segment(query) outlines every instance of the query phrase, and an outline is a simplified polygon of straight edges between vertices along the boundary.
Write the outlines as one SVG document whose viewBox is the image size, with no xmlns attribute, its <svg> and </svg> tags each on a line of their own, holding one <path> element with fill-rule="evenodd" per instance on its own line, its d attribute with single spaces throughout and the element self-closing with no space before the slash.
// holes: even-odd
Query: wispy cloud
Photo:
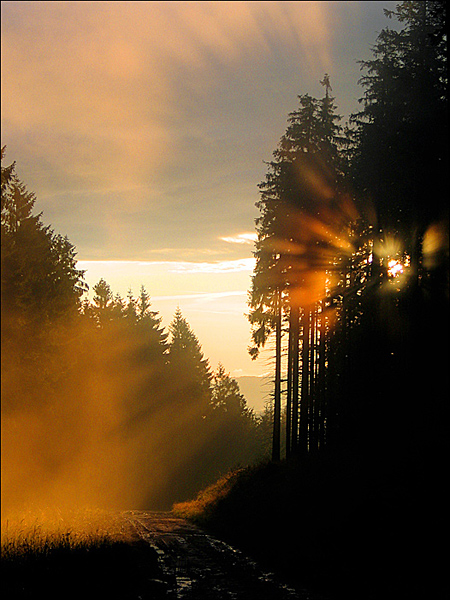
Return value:
<svg viewBox="0 0 450 600">
<path fill-rule="evenodd" d="M 253 271 L 255 264 L 255 258 L 243 258 L 243 259 L 209 262 L 166 261 L 150 261 L 128 260 L 82 260 L 77 263 L 79 269 L 88 269 L 97 266 L 105 266 L 111 269 L 116 268 L 119 270 L 124 269 L 154 268 L 160 270 L 162 269 L 170 273 L 186 274 L 191 273 L 218 274 L 225 273 L 234 273 L 248 271 Z"/>
<path fill-rule="evenodd" d="M 246 297 L 248 292 L 239 290 L 239 291 L 210 292 L 193 293 L 155 296 L 152 297 L 152 301 L 156 301 L 179 300 L 196 300 L 207 301 L 221 299 L 229 297 Z"/>
<path fill-rule="evenodd" d="M 257 237 L 257 233 L 241 233 L 234 236 L 224 237 L 219 238 L 228 243 L 234 244 L 251 245 L 256 241 Z"/>
<path fill-rule="evenodd" d="M 254 270 L 255 262 L 255 258 L 246 258 L 242 259 L 213 262 L 187 262 L 171 263 L 169 270 L 174 273 L 200 273 L 209 274 L 234 273 L 246 271 L 252 272 Z"/>
<path fill-rule="evenodd" d="M 180 110 L 179 79 L 205 84 L 218 74 L 217 65 L 243 69 L 250 57 L 255 62 L 273 52 L 274 39 L 280 40 L 309 62 L 319 63 L 321 71 L 329 65 L 330 33 L 330 11 L 328 2 L 44 2 L 2 2 L 2 112 L 7 135 L 14 140 L 20 135 L 28 156 L 34 151 L 38 157 L 45 156 L 49 174 L 47 185 L 76 188 L 147 183 L 149 173 L 164 166 L 175 153 L 179 132 L 170 129 Z"/>
</svg>

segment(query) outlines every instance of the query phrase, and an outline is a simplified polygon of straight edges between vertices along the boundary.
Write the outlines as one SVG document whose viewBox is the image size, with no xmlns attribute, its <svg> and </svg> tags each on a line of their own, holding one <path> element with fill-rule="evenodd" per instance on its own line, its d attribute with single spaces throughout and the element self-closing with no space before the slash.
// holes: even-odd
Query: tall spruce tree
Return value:
<svg viewBox="0 0 450 600">
<path fill-rule="evenodd" d="M 161 324 L 162 319 L 157 312 L 151 309 L 151 299 L 144 286 L 141 286 L 139 297 L 136 300 L 132 299 L 132 304 L 137 308 L 136 315 L 135 328 L 140 341 L 138 348 L 139 357 L 141 361 L 146 362 L 151 366 L 151 373 L 153 380 L 162 381 L 165 375 L 168 347 L 167 342 L 168 336 Z M 130 300 L 127 306 L 131 304 Z"/>
<path fill-rule="evenodd" d="M 14 163 L 5 168 L 2 164 L 1 185 L 1 287 L 2 325 L 10 326 L 13 319 L 18 319 L 23 323 L 27 321 L 34 326 L 37 322 L 41 326 L 62 317 L 75 314 L 79 306 L 80 297 L 86 286 L 83 281 L 83 272 L 76 268 L 75 248 L 66 237 L 56 233 L 42 222 L 42 213 L 34 214 L 34 209 L 36 198 L 17 177 Z M 1 152 L 2 162 L 5 155 L 5 147 Z"/>
<path fill-rule="evenodd" d="M 447 188 L 448 152 L 448 128 L 446 3 L 441 1 L 407 1 L 398 3 L 394 11 L 385 11 L 386 17 L 398 19 L 401 29 L 384 28 L 379 35 L 373 50 L 373 59 L 360 62 L 364 74 L 360 81 L 365 90 L 362 100 L 362 110 L 352 117 L 356 130 L 356 146 L 352 164 L 352 172 L 357 194 L 365 202 L 370 201 L 375 205 L 378 221 L 378 232 L 382 238 L 387 233 L 400 235 L 411 257 L 416 275 L 420 280 L 421 247 L 423 235 L 430 224 L 448 216 Z"/>
<path fill-rule="evenodd" d="M 83 272 L 77 269 L 75 249 L 66 237 L 56 233 L 42 221 L 42 215 L 34 213 L 36 197 L 20 180 L 13 164 L 1 168 L 1 349 L 2 371 L 2 409 L 9 410 L 23 406 L 38 405 L 49 401 L 70 360 L 58 362 L 60 353 L 66 357 L 73 334 L 72 326 L 77 319 L 81 296 L 86 286 L 83 281 Z M 1 151 L 2 162 L 5 155 L 5 147 Z"/>
<path fill-rule="evenodd" d="M 322 82 L 325 88 L 324 98 L 318 101 L 307 94 L 299 96 L 299 109 L 289 114 L 287 130 L 274 153 L 274 159 L 269 163 L 266 178 L 260 185 L 261 196 L 257 206 L 262 214 L 257 220 L 256 265 L 249 299 L 253 346 L 249 352 L 256 358 L 260 347 L 264 346 L 271 333 L 275 331 L 275 376 L 273 458 L 278 460 L 280 453 L 282 314 L 287 313 L 289 322 L 287 406 L 287 452 L 296 447 L 298 439 L 299 359 L 299 345 L 300 328 L 303 333 L 302 379 L 303 427 L 307 428 L 308 398 L 310 387 L 307 383 L 310 370 L 316 368 L 312 363 L 308 340 L 310 333 L 309 322 L 304 316 L 302 328 L 299 322 L 301 311 L 310 315 L 314 302 L 325 295 L 324 272 L 330 265 L 324 242 L 317 234 L 321 220 L 331 204 L 337 201 L 339 180 L 343 177 L 344 166 L 341 154 L 342 135 L 331 89 L 330 78 L 326 74 Z M 320 278 L 324 281 L 319 293 L 316 283 Z"/>
<path fill-rule="evenodd" d="M 211 374 L 208 361 L 204 356 L 198 339 L 187 321 L 183 316 L 179 307 L 175 313 L 173 320 L 169 327 L 170 337 L 168 352 L 168 362 L 174 388 L 173 393 L 175 403 L 189 411 L 190 409 L 200 417 L 206 417 L 210 410 L 211 388 Z"/>
<path fill-rule="evenodd" d="M 348 295 L 346 299 L 346 347 L 353 347 L 342 370 L 351 386 L 345 390 L 348 399 L 346 413 L 348 431 L 357 420 L 370 424 L 360 445 L 372 446 L 372 452 L 384 456 L 386 465 L 396 465 L 395 459 L 413 446 L 425 456 L 429 448 L 439 446 L 443 439 L 439 415 L 443 414 L 440 389 L 446 386 L 448 348 L 432 356 L 429 349 L 437 346 L 436 313 L 441 325 L 448 322 L 448 250 L 444 246 L 446 236 L 448 241 L 448 128 L 446 3 L 439 1 L 408 1 L 398 3 L 394 11 L 385 11 L 386 17 L 397 20 L 396 29 L 385 28 L 381 31 L 373 48 L 373 58 L 361 62 L 364 95 L 361 99 L 362 110 L 352 117 L 356 142 L 351 157 L 351 174 L 356 195 L 361 205 L 371 205 L 375 214 L 369 288 L 360 311 L 350 307 L 354 300 Z M 412 262 L 403 286 L 387 287 L 387 262 L 392 240 Z M 442 235 L 434 240 L 441 256 L 432 264 L 423 259 L 427 236 L 436 226 Z M 414 389 L 406 394 L 399 372 L 414 372 Z M 363 386 L 365 390 L 364 404 L 357 399 Z M 383 449 L 375 443 L 383 431 Z M 361 322 L 360 331 L 350 325 Z M 428 405 L 424 411 L 425 397 Z"/>
<path fill-rule="evenodd" d="M 211 403 L 212 407 L 211 428 L 213 435 L 213 439 L 209 449 L 212 461 L 212 465 L 218 473 L 226 471 L 239 465 L 245 465 L 252 462 L 261 455 L 260 443 L 257 435 L 258 423 L 252 411 L 247 405 L 245 398 L 241 393 L 238 382 L 227 373 L 223 365 L 219 363 L 218 367 L 213 374 Z"/>
</svg>

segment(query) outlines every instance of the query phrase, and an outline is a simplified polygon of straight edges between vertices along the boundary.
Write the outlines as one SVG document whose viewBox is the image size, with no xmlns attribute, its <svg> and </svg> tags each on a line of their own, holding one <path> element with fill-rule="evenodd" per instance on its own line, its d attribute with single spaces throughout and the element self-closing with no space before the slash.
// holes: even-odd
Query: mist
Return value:
<svg viewBox="0 0 450 600">
<path fill-rule="evenodd" d="M 13 346 L 3 358 L 2 479 L 2 519 L 31 510 L 38 511 L 54 507 L 63 510 L 90 508 L 114 509 L 169 508 L 174 501 L 184 499 L 219 472 L 210 463 L 211 446 L 205 457 L 201 452 L 212 442 L 222 425 L 219 421 L 204 427 L 204 406 L 198 401 L 182 403 L 183 379 L 169 385 L 162 357 L 143 360 L 144 344 L 129 332 L 121 321 L 114 323 L 99 331 L 80 317 L 70 325 L 63 323 L 40 334 L 31 349 L 29 336 Z"/>
<path fill-rule="evenodd" d="M 69 368 L 68 376 L 63 378 L 55 373 L 48 373 L 42 378 L 37 374 L 27 382 L 21 375 L 19 368 L 9 367 L 4 370 L 4 400 L 7 404 L 12 389 L 17 396 L 33 395 L 21 407 L 8 410 L 2 421 L 2 511 L 7 514 L 12 510 L 22 510 L 31 506 L 42 508 L 51 505 L 62 507 L 90 506 L 115 507 L 134 505 L 140 501 L 133 480 L 136 475 L 136 465 L 133 456 L 139 443 L 138 436 L 128 436 L 125 409 L 124 377 L 113 366 L 125 349 L 116 350 L 116 346 L 106 345 L 102 348 L 94 348 L 93 343 L 81 353 L 82 336 L 79 331 L 64 332 L 78 335 L 63 351 L 59 346 L 57 356 L 45 356 L 48 361 L 55 361 L 56 369 Z M 49 378 L 59 376 L 55 389 L 49 390 Z"/>
</svg>

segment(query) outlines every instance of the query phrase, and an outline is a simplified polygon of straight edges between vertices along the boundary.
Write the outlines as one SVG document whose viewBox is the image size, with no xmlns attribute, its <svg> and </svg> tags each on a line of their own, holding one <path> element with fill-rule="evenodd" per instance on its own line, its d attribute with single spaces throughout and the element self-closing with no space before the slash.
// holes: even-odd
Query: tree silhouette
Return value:
<svg viewBox="0 0 450 600">
<path fill-rule="evenodd" d="M 208 413 L 210 405 L 210 396 L 211 374 L 208 362 L 204 357 L 199 340 L 178 307 L 175 313 L 173 320 L 169 327 L 170 339 L 168 353 L 168 362 L 174 387 L 175 401 L 188 410 L 194 409 L 204 416 Z"/>
<path fill-rule="evenodd" d="M 314 412 L 309 404 L 314 381 L 312 374 L 318 377 L 318 364 L 324 369 L 324 344 L 325 322 L 323 313 L 313 307 L 325 294 L 326 271 L 331 268 L 331 255 L 328 249 L 331 239 L 326 228 L 330 205 L 338 199 L 338 183 L 343 178 L 344 160 L 341 150 L 342 137 L 328 75 L 324 76 L 325 97 L 319 101 L 306 94 L 299 97 L 299 109 L 289 114 L 287 130 L 274 153 L 274 160 L 268 164 L 266 179 L 260 184 L 261 196 L 257 206 L 262 214 L 257 221 L 256 265 L 250 293 L 250 318 L 254 345 L 249 352 L 255 357 L 272 332 L 275 331 L 275 373 L 273 459 L 277 460 L 280 454 L 282 315 L 287 313 L 289 331 L 287 377 L 286 454 L 300 446 L 307 447 L 308 420 L 313 419 Z M 301 349 L 301 388 L 299 377 L 300 345 Z M 317 337 L 317 344 L 312 343 L 311 336 Z M 313 316 L 319 314 L 323 317 L 314 320 Z M 298 405 L 301 397 L 301 411 Z M 322 343 L 322 351 L 317 350 Z"/>
<path fill-rule="evenodd" d="M 258 434 L 258 423 L 253 412 L 247 405 L 246 401 L 239 388 L 238 382 L 228 374 L 220 362 L 217 369 L 213 374 L 212 380 L 211 397 L 212 413 L 210 417 L 211 428 L 214 433 L 213 441 L 209 450 L 213 464 L 221 473 L 239 465 L 247 464 L 262 456 Z"/>
<path fill-rule="evenodd" d="M 76 268 L 75 249 L 67 238 L 55 233 L 49 226 L 44 225 L 40 214 L 34 214 L 35 197 L 18 178 L 14 163 L 1 169 L 1 313 L 2 407 L 9 410 L 25 405 L 40 404 L 50 400 L 57 381 L 61 378 L 64 369 L 54 369 L 55 355 L 60 349 L 66 357 L 66 347 L 70 338 L 70 329 L 78 314 L 81 296 L 86 287 L 83 281 L 83 272 Z M 5 155 L 5 148 L 2 148 L 2 161 Z"/>
<path fill-rule="evenodd" d="M 398 30 L 383 28 L 373 49 L 373 58 L 362 62 L 364 95 L 361 100 L 362 110 L 352 117 L 355 136 L 351 159 L 351 175 L 360 211 L 372 212 L 372 241 L 371 266 L 365 293 L 358 299 L 347 294 L 345 305 L 348 345 L 352 343 L 354 349 L 348 356 L 343 372 L 347 374 L 347 435 L 355 435 L 355 419 L 366 423 L 365 439 L 360 438 L 359 444 L 375 453 L 377 435 L 382 431 L 385 439 L 383 446 L 384 464 L 397 464 L 393 457 L 407 454 L 413 446 L 423 448 L 424 440 L 432 447 L 433 429 L 439 431 L 439 423 L 428 419 L 422 409 L 425 397 L 430 399 L 428 415 L 441 413 L 439 388 L 446 385 L 443 364 L 448 348 L 432 359 L 425 349 L 437 345 L 434 313 L 444 324 L 448 307 L 448 205 L 447 200 L 448 132 L 446 4 L 442 2 L 399 2 L 394 11 L 384 11 L 387 17 L 396 18 L 402 27 Z M 408 261 L 408 273 L 402 285 L 389 286 L 389 262 L 393 257 L 404 264 Z M 404 383 L 399 374 L 403 371 L 415 372 L 415 388 L 405 395 Z M 426 260 L 427 238 L 434 237 L 437 253 L 432 261 Z M 358 402 L 357 397 L 363 387 L 366 402 Z"/>
<path fill-rule="evenodd" d="M 2 167 L 1 194 L 1 285 L 3 322 L 5 326 L 15 318 L 23 319 L 42 325 L 70 313 L 73 315 L 79 307 L 79 299 L 86 287 L 83 281 L 83 272 L 76 268 L 75 249 L 67 238 L 53 232 L 50 226 L 45 226 L 41 218 L 42 214 L 32 214 L 36 199 L 34 194 L 28 191 L 15 172 L 15 163 L 7 167 Z M 5 155 L 5 148 L 2 148 L 2 161 Z"/>
<path fill-rule="evenodd" d="M 375 205 L 378 231 L 382 238 L 387 233 L 398 234 L 411 258 L 416 278 L 421 278 L 421 243 L 426 230 L 434 221 L 445 219 L 448 214 L 447 192 L 448 132 L 446 2 L 409 1 L 399 3 L 394 11 L 384 11 L 388 17 L 397 19 L 403 26 L 399 31 L 386 28 L 381 31 L 373 50 L 373 59 L 361 62 L 361 69 L 365 72 L 360 81 L 365 90 L 361 100 L 363 109 L 351 118 L 356 127 L 356 144 L 352 165 L 352 171 L 356 192 L 364 202 L 370 201 Z"/>
</svg>

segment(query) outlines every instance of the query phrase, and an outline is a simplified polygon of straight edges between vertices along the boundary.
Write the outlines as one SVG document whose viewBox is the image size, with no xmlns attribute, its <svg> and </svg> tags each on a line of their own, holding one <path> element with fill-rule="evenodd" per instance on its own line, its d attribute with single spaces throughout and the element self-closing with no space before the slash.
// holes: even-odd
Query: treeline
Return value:
<svg viewBox="0 0 450 600">
<path fill-rule="evenodd" d="M 383 29 L 373 48 L 373 59 L 363 62 L 361 110 L 341 127 L 328 75 L 323 78 L 324 95 L 319 99 L 303 93 L 260 184 L 255 270 L 250 291 L 250 318 L 253 339 L 252 354 L 255 358 L 266 344 L 274 355 L 272 462 L 236 474 L 226 495 L 220 490 L 206 506 L 202 495 L 193 504 L 179 507 L 224 538 L 306 588 L 332 599 L 401 599 L 449 596 L 442 549 L 448 445 L 448 154 L 447 45 L 445 2 L 407 1 L 386 15 L 398 21 L 396 30 Z"/>
<path fill-rule="evenodd" d="M 5 418 L 5 489 L 14 490 L 16 500 L 31 494 L 29 489 L 62 480 L 64 489 L 79 495 L 92 488 L 128 505 L 159 503 L 183 499 L 236 463 L 249 463 L 264 452 L 268 418 L 272 426 L 272 457 L 300 456 L 336 448 L 396 471 L 401 465 L 425 470 L 443 454 L 448 346 L 442 334 L 448 323 L 448 128 L 446 3 L 408 1 L 385 13 L 400 22 L 399 30 L 383 29 L 374 46 L 372 59 L 361 63 L 363 93 L 360 110 L 342 127 L 328 74 L 322 79 L 323 97 L 300 94 L 298 107 L 288 116 L 288 124 L 260 185 L 259 216 L 257 220 L 256 266 L 249 295 L 254 358 L 269 341 L 275 349 L 274 403 L 261 422 L 249 411 L 235 381 L 220 368 L 212 373 L 197 338 L 179 311 L 166 332 L 144 288 L 137 297 L 119 298 L 102 279 L 95 287 L 93 301 L 84 300 L 83 273 L 77 269 L 75 248 L 33 213 L 35 198 L 17 178 L 14 164 L 2 168 L 1 240 L 2 246 L 2 410 Z M 22 430 L 19 415 L 32 416 Z M 15 467 L 22 459 L 33 467 Z"/>
<path fill-rule="evenodd" d="M 250 352 L 255 359 L 268 341 L 274 348 L 273 459 L 319 451 L 328 446 L 391 456 L 427 446 L 442 447 L 443 435 L 437 416 L 442 413 L 442 390 L 445 386 L 447 343 L 439 351 L 439 329 L 448 320 L 448 133 L 446 4 L 442 2 L 412 2 L 400 2 L 394 11 L 384 11 L 403 26 L 398 30 L 384 29 L 378 37 L 371 60 L 361 61 L 363 94 L 360 110 L 342 127 L 328 74 L 321 82 L 325 92 L 320 99 L 300 94 L 298 108 L 289 114 L 287 129 L 267 166 L 267 175 L 260 185 L 259 216 L 257 220 L 256 265 L 250 292 L 250 314 L 253 342 Z"/>
<path fill-rule="evenodd" d="M 75 247 L 43 223 L 41 214 L 34 214 L 35 198 L 19 179 L 13 164 L 2 168 L 2 192 L 1 223 L 2 414 L 4 422 L 3 462 L 6 474 L 3 489 L 6 506 L 28 499 L 38 502 L 41 497 L 73 495 L 75 503 L 82 499 L 127 507 L 167 507 L 174 501 L 188 498 L 234 466 L 252 463 L 263 455 L 263 423 L 247 405 L 237 383 L 221 365 L 213 372 L 192 329 L 178 309 L 166 332 L 157 313 L 152 309 L 149 295 L 143 286 L 137 298 L 130 292 L 125 300 L 113 292 L 107 282 L 102 279 L 93 288 L 92 300 L 88 300 L 82 271 L 77 268 Z"/>
</svg>

